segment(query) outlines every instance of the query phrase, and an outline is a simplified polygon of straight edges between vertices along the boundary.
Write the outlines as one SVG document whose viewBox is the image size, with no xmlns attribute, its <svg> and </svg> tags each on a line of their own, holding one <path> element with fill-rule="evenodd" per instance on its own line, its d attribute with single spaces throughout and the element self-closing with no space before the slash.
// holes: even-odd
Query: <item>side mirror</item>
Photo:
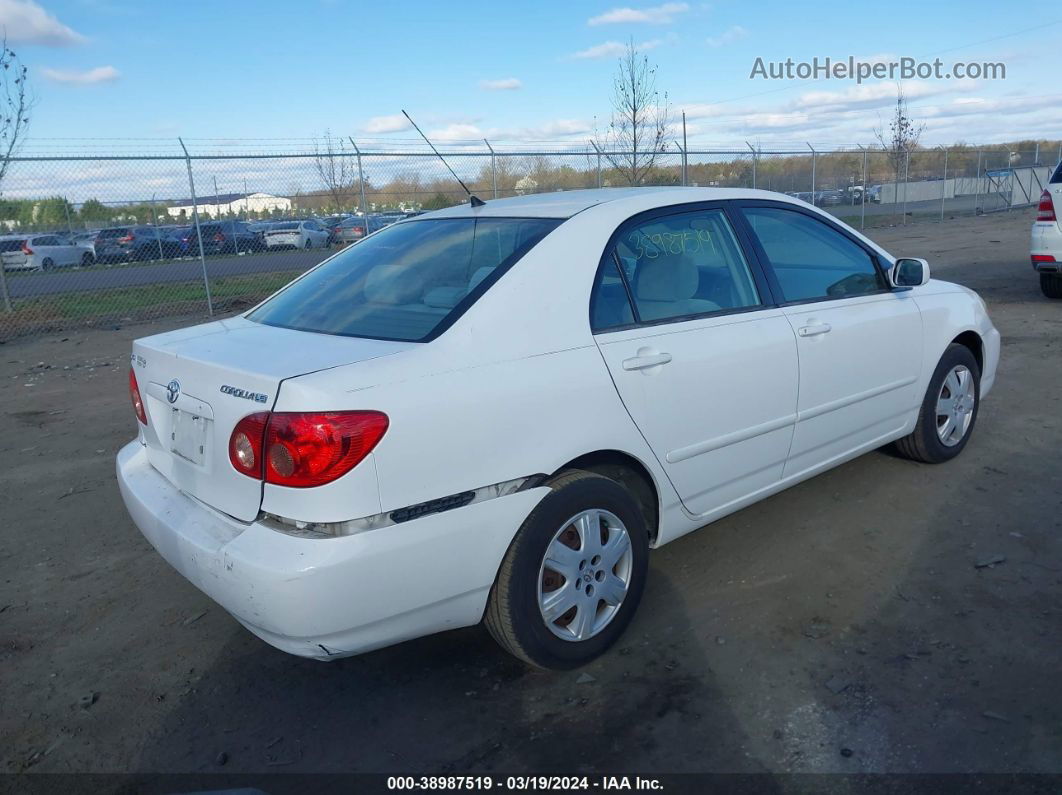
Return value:
<svg viewBox="0 0 1062 795">
<path fill-rule="evenodd" d="M 914 287 L 924 285 L 930 280 L 930 268 L 926 260 L 918 258 L 901 258 L 896 260 L 890 272 L 890 279 L 895 287 Z"/>
</svg>

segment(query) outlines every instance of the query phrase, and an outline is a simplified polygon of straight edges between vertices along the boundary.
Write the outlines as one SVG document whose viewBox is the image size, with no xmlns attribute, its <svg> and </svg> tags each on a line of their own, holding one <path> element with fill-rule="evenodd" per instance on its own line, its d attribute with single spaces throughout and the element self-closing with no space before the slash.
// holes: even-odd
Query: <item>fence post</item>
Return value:
<svg viewBox="0 0 1062 795">
<path fill-rule="evenodd" d="M 200 227 L 191 161 L 190 156 L 182 138 L 177 137 L 184 153 L 189 182 L 193 212 L 193 217 L 201 264 L 208 307 L 208 314 L 212 317 L 214 313 L 205 257 Z"/>
<path fill-rule="evenodd" d="M 590 142 L 597 154 L 596 180 L 598 189 L 602 187 L 602 171 L 601 152 L 596 143 L 591 138 Z"/>
<path fill-rule="evenodd" d="M 865 213 L 868 188 L 867 184 L 868 168 L 868 150 L 861 145 L 857 144 L 863 152 L 863 165 L 860 198 L 861 209 L 860 228 L 862 231 L 865 227 Z"/>
<path fill-rule="evenodd" d="M 746 143 L 752 153 L 752 189 L 756 189 L 757 185 L 757 154 L 755 149 L 747 140 Z"/>
<path fill-rule="evenodd" d="M 2 296 L 5 312 L 10 313 L 13 311 L 11 301 L 9 295 L 4 268 L 0 264 L 0 292 Z"/>
<path fill-rule="evenodd" d="M 368 235 L 368 209 L 365 196 L 365 184 L 362 165 L 362 158 L 360 150 L 352 137 L 348 137 L 356 153 L 359 181 L 359 193 L 360 197 L 359 201 L 365 222 L 365 234 Z"/>
<path fill-rule="evenodd" d="M 811 192 L 812 204 L 815 204 L 816 169 L 816 164 L 817 154 L 816 152 L 810 143 L 806 143 L 812 154 L 811 188 Z"/>
<path fill-rule="evenodd" d="M 978 209 L 980 201 L 982 154 L 981 150 L 978 150 L 978 156 L 975 183 L 975 198 L 974 215 L 978 215 Z"/>
<path fill-rule="evenodd" d="M 493 198 L 497 199 L 498 197 L 497 177 L 496 164 L 496 157 L 495 152 L 487 139 L 483 138 L 484 142 L 490 151 L 491 157 L 491 166 L 492 182 Z"/>
<path fill-rule="evenodd" d="M 948 149 L 942 146 L 944 153 L 943 178 L 942 187 L 941 212 L 941 216 L 940 218 L 942 224 L 944 220 L 947 176 L 948 156 Z"/>
<path fill-rule="evenodd" d="M 686 118 L 685 110 L 682 110 L 682 117 L 683 142 L 682 147 L 682 186 L 688 186 L 688 157 L 687 153 L 688 149 L 687 139 Z"/>
<path fill-rule="evenodd" d="M 151 201 L 156 237 L 159 253 L 159 258 L 160 260 L 164 259 L 162 242 L 161 241 L 161 235 L 158 222 L 158 218 L 156 206 L 156 194 L 153 193 Z"/>
<path fill-rule="evenodd" d="M 904 189 L 903 195 L 902 214 L 902 225 L 906 224 L 907 189 L 909 178 L 909 171 L 910 151 L 908 148 L 905 152 Z"/>
<path fill-rule="evenodd" d="M 680 149 L 681 158 L 680 165 L 680 183 L 683 187 L 687 185 L 686 160 L 686 149 L 676 141 L 675 143 L 676 147 Z"/>
</svg>

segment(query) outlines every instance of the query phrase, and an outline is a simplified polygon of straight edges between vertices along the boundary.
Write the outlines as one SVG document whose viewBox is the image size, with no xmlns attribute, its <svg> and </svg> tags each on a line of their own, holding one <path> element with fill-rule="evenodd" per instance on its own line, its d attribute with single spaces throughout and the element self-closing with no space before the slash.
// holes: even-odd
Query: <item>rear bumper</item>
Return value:
<svg viewBox="0 0 1062 795">
<path fill-rule="evenodd" d="M 1035 222 L 1032 227 L 1030 252 L 1032 256 L 1040 255 L 1053 257 L 1053 261 L 1033 261 L 1032 266 L 1035 271 L 1054 273 L 1062 272 L 1062 229 L 1054 222 Z"/>
<path fill-rule="evenodd" d="M 356 654 L 412 638 L 479 623 L 499 565 L 517 529 L 548 489 L 538 488 L 384 528 L 342 538 L 310 539 L 286 535 L 255 522 L 244 524 L 215 511 L 179 491 L 151 466 L 142 445 L 134 440 L 119 452 L 116 464 L 119 487 L 129 513 L 145 537 L 174 568 L 267 643 L 298 656 L 329 659 Z"/>
</svg>

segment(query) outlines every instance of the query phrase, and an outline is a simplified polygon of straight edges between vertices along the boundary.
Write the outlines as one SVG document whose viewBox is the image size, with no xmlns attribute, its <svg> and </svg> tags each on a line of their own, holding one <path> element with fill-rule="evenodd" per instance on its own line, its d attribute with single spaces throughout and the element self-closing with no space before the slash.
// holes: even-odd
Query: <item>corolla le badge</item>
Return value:
<svg viewBox="0 0 1062 795">
<path fill-rule="evenodd" d="M 268 402 L 268 395 L 261 393 L 253 392 L 227 385 L 220 386 L 220 391 L 225 394 L 231 395 L 235 397 L 251 400 L 260 403 L 264 403 Z"/>
<path fill-rule="evenodd" d="M 181 387 L 178 380 L 175 379 L 170 381 L 166 388 L 168 402 L 172 404 L 176 402 L 181 393 Z"/>
</svg>

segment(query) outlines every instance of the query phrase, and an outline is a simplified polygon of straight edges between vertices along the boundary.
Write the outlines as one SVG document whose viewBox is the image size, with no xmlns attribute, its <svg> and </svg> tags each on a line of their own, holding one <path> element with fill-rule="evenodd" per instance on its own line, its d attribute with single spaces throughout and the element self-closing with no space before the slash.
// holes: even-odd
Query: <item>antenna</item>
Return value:
<svg viewBox="0 0 1062 795">
<path fill-rule="evenodd" d="M 400 110 L 403 114 L 447 168 L 468 195 L 472 207 L 484 206 L 486 202 L 472 194 L 466 185 L 457 175 L 440 153 L 419 127 L 404 109 Z"/>
</svg>

